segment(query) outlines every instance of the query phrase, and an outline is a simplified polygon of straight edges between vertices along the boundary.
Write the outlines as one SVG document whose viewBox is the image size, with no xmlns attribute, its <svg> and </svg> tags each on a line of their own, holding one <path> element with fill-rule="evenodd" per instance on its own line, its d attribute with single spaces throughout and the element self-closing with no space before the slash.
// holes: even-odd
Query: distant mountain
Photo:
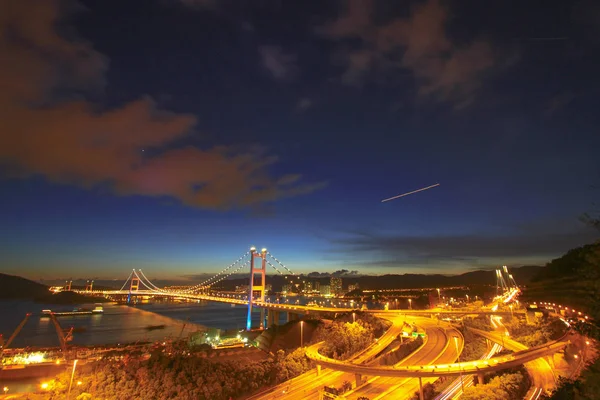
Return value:
<svg viewBox="0 0 600 400">
<path fill-rule="evenodd" d="M 36 282 L 17 276 L 9 275 L 0 273 L 0 299 L 32 299 L 44 296 L 50 293 L 48 286 Z"/>
<path fill-rule="evenodd" d="M 496 282 L 495 270 L 478 270 L 456 275 L 426 274 L 390 274 L 374 276 L 367 275 L 351 277 L 342 277 L 344 289 L 349 284 L 354 284 L 358 283 L 361 289 L 395 289 L 399 288 L 412 289 L 444 287 L 459 286 L 488 285 L 494 286 Z M 543 271 L 544 267 L 538 266 L 522 266 L 508 269 L 520 286 L 530 283 L 532 279 Z M 229 290 L 238 285 L 248 285 L 248 278 L 238 278 L 220 282 L 219 287 Z M 281 275 L 272 275 L 267 278 L 267 282 L 273 285 L 273 291 L 281 291 L 282 286 L 288 283 Z M 301 276 L 302 281 L 318 282 L 322 285 L 329 285 L 330 277 L 311 277 Z"/>
</svg>

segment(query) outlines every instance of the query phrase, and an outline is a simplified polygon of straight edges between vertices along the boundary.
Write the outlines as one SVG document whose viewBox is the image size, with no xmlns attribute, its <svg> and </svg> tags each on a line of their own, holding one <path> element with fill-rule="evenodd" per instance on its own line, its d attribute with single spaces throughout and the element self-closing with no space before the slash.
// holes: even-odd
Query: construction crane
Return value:
<svg viewBox="0 0 600 400">
<path fill-rule="evenodd" d="M 67 342 L 71 341 L 73 338 L 73 327 L 65 331 L 61 326 L 54 313 L 50 313 L 50 318 L 53 323 L 57 333 L 61 348 L 66 357 L 67 346 Z"/>
<path fill-rule="evenodd" d="M 12 342 L 22 329 L 32 314 L 31 313 L 27 313 L 25 317 L 17 327 L 7 341 L 4 343 L 2 335 L 0 335 L 0 357 L 1 357 L 5 349 L 9 347 Z"/>
</svg>

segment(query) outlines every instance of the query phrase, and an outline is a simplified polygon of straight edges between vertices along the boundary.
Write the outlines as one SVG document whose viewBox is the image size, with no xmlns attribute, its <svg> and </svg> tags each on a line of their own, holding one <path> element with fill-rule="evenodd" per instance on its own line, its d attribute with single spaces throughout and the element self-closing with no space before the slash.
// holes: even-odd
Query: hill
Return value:
<svg viewBox="0 0 600 400">
<path fill-rule="evenodd" d="M 553 260 L 545 267 L 539 271 L 523 294 L 524 300 L 539 301 L 549 301 L 554 303 L 567 305 L 571 307 L 595 314 L 598 298 L 597 288 L 600 288 L 600 241 L 569 250 L 565 255 Z"/>
<path fill-rule="evenodd" d="M 36 282 L 17 276 L 9 275 L 0 273 L 0 299 L 33 299 L 50 294 L 48 286 Z"/>
<path fill-rule="evenodd" d="M 39 302 L 54 304 L 78 304 L 104 302 L 108 300 L 102 298 L 86 296 L 72 292 L 62 292 L 55 294 L 49 292 L 49 287 L 45 285 L 17 276 L 9 275 L 0 273 L 0 300 L 20 299 L 23 300 L 33 300 Z"/>
</svg>

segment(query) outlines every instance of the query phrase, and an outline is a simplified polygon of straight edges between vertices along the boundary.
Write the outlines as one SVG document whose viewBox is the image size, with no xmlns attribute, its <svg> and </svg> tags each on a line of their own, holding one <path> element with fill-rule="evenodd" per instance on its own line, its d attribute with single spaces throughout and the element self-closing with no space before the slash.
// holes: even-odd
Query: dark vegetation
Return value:
<svg viewBox="0 0 600 400">
<path fill-rule="evenodd" d="M 319 351 L 322 355 L 339 360 L 343 360 L 364 349 L 370 345 L 376 337 L 380 337 L 391 324 L 387 321 L 381 320 L 369 314 L 361 313 L 355 313 L 356 322 L 353 322 L 352 314 L 346 314 L 341 316 L 328 325 L 324 324 L 320 325 L 315 333 L 314 338 L 314 342 L 325 341 Z"/>
<path fill-rule="evenodd" d="M 165 399 L 192 400 L 201 399 L 226 400 L 232 398 L 237 398 L 255 391 L 262 387 L 279 383 L 296 376 L 313 367 L 301 348 L 290 353 L 278 352 L 272 359 L 249 363 L 242 363 L 229 361 L 220 362 L 197 357 L 188 357 L 180 355 L 168 356 L 161 353 L 153 354 L 149 360 L 126 357 L 121 361 L 103 360 L 96 363 L 78 366 L 77 371 L 77 378 L 82 384 L 73 386 L 71 398 L 80 400 L 95 399 Z M 64 399 L 70 377 L 70 371 L 68 370 L 51 382 L 48 393 L 24 395 L 21 399 Z"/>
<path fill-rule="evenodd" d="M 557 302 L 585 312 L 591 319 L 587 322 L 581 322 L 575 325 L 576 330 L 596 340 L 600 339 L 600 240 L 595 243 L 571 250 L 563 256 L 549 263 L 547 267 L 549 272 L 538 276 L 535 283 L 524 293 L 533 300 Z M 553 394 L 546 398 L 555 399 L 572 399 L 591 400 L 600 398 L 600 360 L 590 360 L 578 379 L 566 379 L 562 378 Z M 600 227 L 600 219 L 594 218 L 592 226 Z M 552 290 L 548 290 L 551 286 Z"/>
<path fill-rule="evenodd" d="M 564 255 L 548 263 L 533 279 L 522 296 L 524 300 L 535 301 L 549 301 L 554 303 L 567 305 L 572 308 L 584 310 L 590 314 L 594 303 L 593 298 L 598 292 L 600 253 L 600 241 L 570 250 Z"/>
<path fill-rule="evenodd" d="M 563 336 L 566 331 L 566 325 L 559 319 L 553 317 L 538 321 L 535 325 L 527 325 L 524 321 L 517 318 L 513 318 L 503 323 L 511 334 L 511 338 L 529 347 L 533 347 L 538 346 L 553 340 L 556 340 Z"/>
<path fill-rule="evenodd" d="M 486 383 L 482 385 L 477 385 L 466 388 L 464 393 L 461 399 L 466 400 L 522 400 L 530 387 L 530 383 L 528 375 L 524 369 L 522 368 L 512 371 L 508 371 L 488 377 L 486 377 Z"/>
</svg>

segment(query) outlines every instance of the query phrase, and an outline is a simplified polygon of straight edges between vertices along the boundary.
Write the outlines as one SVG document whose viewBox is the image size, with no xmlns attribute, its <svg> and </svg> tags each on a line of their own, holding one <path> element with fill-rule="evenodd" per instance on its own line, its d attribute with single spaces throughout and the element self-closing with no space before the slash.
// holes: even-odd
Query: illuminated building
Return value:
<svg viewBox="0 0 600 400">
<path fill-rule="evenodd" d="M 336 277 L 331 277 L 330 282 L 331 289 L 331 293 L 334 295 L 338 295 L 342 294 L 343 290 L 342 289 L 342 278 Z"/>
</svg>

